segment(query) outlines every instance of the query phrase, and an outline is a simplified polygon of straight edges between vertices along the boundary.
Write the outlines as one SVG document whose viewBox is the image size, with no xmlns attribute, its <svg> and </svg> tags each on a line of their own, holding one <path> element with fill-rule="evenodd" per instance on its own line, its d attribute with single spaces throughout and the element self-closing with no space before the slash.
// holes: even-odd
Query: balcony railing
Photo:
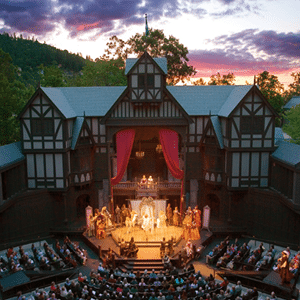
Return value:
<svg viewBox="0 0 300 300">
<path fill-rule="evenodd" d="M 69 179 L 70 185 L 77 185 L 77 186 L 91 183 L 91 182 L 93 179 L 93 171 L 91 170 L 87 170 L 89 171 L 78 172 L 74 172 L 69 175 Z"/>
<path fill-rule="evenodd" d="M 203 169 L 204 177 L 204 179 L 205 181 L 217 184 L 223 184 L 224 182 L 224 172 L 220 171 L 213 170 L 207 169 Z"/>
</svg>

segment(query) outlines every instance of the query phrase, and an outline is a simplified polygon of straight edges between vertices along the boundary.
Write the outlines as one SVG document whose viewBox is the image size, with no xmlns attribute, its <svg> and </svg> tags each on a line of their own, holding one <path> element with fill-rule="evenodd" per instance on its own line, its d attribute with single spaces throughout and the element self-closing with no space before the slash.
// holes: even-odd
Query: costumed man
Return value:
<svg viewBox="0 0 300 300">
<path fill-rule="evenodd" d="M 121 210 L 121 225 L 124 226 L 125 224 L 126 219 L 128 212 L 127 214 L 127 209 L 125 204 L 123 204 Z"/>
<path fill-rule="evenodd" d="M 142 188 L 146 188 L 147 186 L 147 179 L 145 175 L 144 174 L 140 182 L 140 187 Z"/>
<path fill-rule="evenodd" d="M 191 225 L 190 235 L 190 239 L 192 240 L 196 240 L 200 239 L 200 235 L 199 231 L 197 227 L 197 225 L 195 221 L 193 221 Z"/>
<path fill-rule="evenodd" d="M 129 243 L 127 254 L 128 257 L 135 256 L 136 256 L 137 253 L 139 249 L 137 247 L 134 241 L 134 239 L 132 236 L 131 239 Z"/>
<path fill-rule="evenodd" d="M 173 214 L 172 209 L 170 204 L 169 202 L 166 210 L 167 221 L 167 225 L 169 226 L 172 225 Z"/>
<path fill-rule="evenodd" d="M 115 212 L 116 224 L 119 224 L 121 219 L 121 210 L 117 204 L 116 210 L 115 208 Z"/>
<path fill-rule="evenodd" d="M 196 222 L 196 226 L 199 230 L 201 227 L 201 210 L 198 209 L 198 205 L 196 205 L 193 211 L 194 218 L 195 224 Z"/>
<path fill-rule="evenodd" d="M 104 206 L 105 207 L 102 207 L 101 213 L 104 217 L 105 219 L 105 225 L 107 229 L 108 227 L 112 226 L 111 217 L 111 216 L 107 209 L 106 210 L 106 206 Z"/>
<path fill-rule="evenodd" d="M 106 224 L 105 217 L 101 214 L 99 214 L 97 218 L 97 229 L 96 236 L 98 239 L 105 238 L 106 236 L 105 228 Z"/>
<path fill-rule="evenodd" d="M 94 218 L 92 214 L 89 217 L 89 221 L 88 236 L 90 237 L 94 235 L 95 235 L 95 227 Z"/>
<path fill-rule="evenodd" d="M 192 207 L 188 207 L 188 209 L 186 213 L 186 215 L 183 221 L 184 230 L 183 231 L 183 237 L 185 240 L 189 240 L 191 237 L 191 230 L 193 218 L 193 214 L 191 208 Z"/>
<path fill-rule="evenodd" d="M 179 226 L 180 212 L 179 214 L 178 207 L 175 207 L 175 209 L 173 213 L 173 225 L 175 226 Z"/>
<path fill-rule="evenodd" d="M 289 283 L 293 276 L 293 275 L 289 270 L 289 260 L 288 262 L 289 257 L 289 253 L 285 250 L 282 252 L 282 256 L 278 259 L 278 268 L 282 283 L 280 284 Z"/>
<path fill-rule="evenodd" d="M 152 176 L 150 175 L 148 179 L 148 188 L 153 188 L 153 182 L 154 184 Z"/>
</svg>

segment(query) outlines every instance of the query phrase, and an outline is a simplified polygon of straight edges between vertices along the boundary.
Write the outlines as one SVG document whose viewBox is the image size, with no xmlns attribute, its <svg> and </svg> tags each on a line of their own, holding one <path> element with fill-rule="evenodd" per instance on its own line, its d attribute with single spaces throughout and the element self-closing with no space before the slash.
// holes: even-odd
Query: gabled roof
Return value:
<svg viewBox="0 0 300 300">
<path fill-rule="evenodd" d="M 284 141 L 284 137 L 282 128 L 278 127 L 275 127 L 275 136 L 274 134 L 275 142 L 274 140 L 275 144 L 276 145 L 280 145 L 278 144 L 282 141 Z"/>
<path fill-rule="evenodd" d="M 210 118 L 218 141 L 220 148 L 220 149 L 224 149 L 224 145 L 223 140 L 222 130 L 219 118 L 218 116 L 211 116 L 211 118 Z"/>
<path fill-rule="evenodd" d="M 43 92 L 47 95 L 60 111 L 66 118 L 73 118 L 79 116 L 104 116 L 110 108 L 119 97 L 124 91 L 128 87 L 124 86 L 115 86 L 111 87 L 103 86 L 97 87 L 57 87 L 59 88 L 43 87 L 41 88 Z"/>
<path fill-rule="evenodd" d="M 273 152 L 271 156 L 274 158 L 279 160 L 294 167 L 296 167 L 300 166 L 300 145 L 284 141 L 280 141 L 279 144 L 278 148 Z"/>
<path fill-rule="evenodd" d="M 167 59 L 164 57 L 161 57 L 157 58 L 152 58 L 160 68 L 163 72 L 165 74 L 167 74 L 168 70 L 167 69 Z M 128 58 L 127 60 L 126 58 L 125 75 L 127 75 L 137 62 L 140 59 L 138 58 Z"/>
<path fill-rule="evenodd" d="M 21 142 L 16 142 L 14 143 L 13 143 L 6 145 L 0 147 L 0 169 L 3 169 L 13 164 L 23 160 L 25 159 L 25 157 L 22 153 L 22 151 Z"/>
<path fill-rule="evenodd" d="M 172 94 L 179 103 L 189 115 L 211 115 L 228 116 L 231 112 L 251 89 L 253 86 L 249 85 L 237 86 L 233 86 L 229 85 L 225 86 L 167 86 L 168 91 Z"/>
<path fill-rule="evenodd" d="M 72 138 L 71 149 L 74 150 L 76 146 L 78 138 L 79 138 L 83 123 L 84 123 L 84 117 L 77 117 L 74 123 L 73 128 L 73 133 Z"/>
<path fill-rule="evenodd" d="M 291 98 L 289 102 L 285 103 L 287 104 L 282 108 L 286 109 L 290 109 L 300 104 L 300 96 L 295 96 Z"/>
</svg>

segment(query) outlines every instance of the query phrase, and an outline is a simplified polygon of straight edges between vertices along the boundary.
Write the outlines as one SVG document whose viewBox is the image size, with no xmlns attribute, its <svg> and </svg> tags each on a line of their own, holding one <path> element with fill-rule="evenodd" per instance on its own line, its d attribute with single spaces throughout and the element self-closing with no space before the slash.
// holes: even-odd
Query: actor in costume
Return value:
<svg viewBox="0 0 300 300">
<path fill-rule="evenodd" d="M 150 175 L 148 179 L 148 188 L 153 188 L 153 184 L 154 184 L 152 176 Z"/>
<path fill-rule="evenodd" d="M 116 224 L 120 224 L 121 216 L 121 210 L 117 204 L 117 206 L 115 210 L 115 214 Z"/>
<path fill-rule="evenodd" d="M 175 209 L 173 213 L 173 225 L 175 226 L 179 226 L 180 214 L 178 210 L 178 207 L 175 207 Z"/>
<path fill-rule="evenodd" d="M 105 224 L 106 228 L 111 227 L 112 225 L 111 219 L 111 215 L 106 208 L 106 206 L 104 206 L 101 211 L 101 213 L 104 217 L 105 221 Z"/>
<path fill-rule="evenodd" d="M 172 209 L 170 204 L 169 202 L 166 210 L 167 222 L 167 223 L 168 226 L 172 225 L 173 221 L 172 223 L 173 219 L 172 221 L 173 217 L 173 214 Z"/>
<path fill-rule="evenodd" d="M 164 212 L 162 211 L 160 211 L 159 216 L 159 218 L 157 220 L 157 228 L 165 228 L 166 226 L 166 216 Z"/>
<path fill-rule="evenodd" d="M 97 232 L 96 236 L 98 239 L 105 238 L 106 236 L 105 227 L 105 223 L 106 225 L 105 219 L 101 218 L 101 217 L 99 218 L 98 216 L 97 223 Z"/>
<path fill-rule="evenodd" d="M 282 256 L 278 259 L 278 268 L 282 283 L 280 284 L 289 283 L 293 276 L 293 275 L 289 270 L 289 260 L 288 262 L 289 256 L 289 254 L 286 250 L 282 252 Z"/>
<path fill-rule="evenodd" d="M 148 184 L 146 176 L 144 174 L 140 182 L 140 187 L 142 188 L 146 188 L 147 186 L 147 182 Z"/>
<path fill-rule="evenodd" d="M 150 216 L 146 213 L 142 216 L 142 220 L 143 222 L 141 227 L 142 227 L 146 232 L 151 231 L 151 233 L 154 228 L 154 224 L 153 220 L 151 220 Z"/>
<path fill-rule="evenodd" d="M 201 210 L 198 209 L 198 205 L 196 205 L 193 211 L 194 218 L 195 224 L 196 222 L 196 226 L 199 230 L 201 227 Z"/>
<path fill-rule="evenodd" d="M 190 239 L 192 240 L 196 240 L 200 239 L 200 236 L 199 231 L 197 225 L 195 221 L 193 221 L 191 225 L 190 235 Z"/>
</svg>

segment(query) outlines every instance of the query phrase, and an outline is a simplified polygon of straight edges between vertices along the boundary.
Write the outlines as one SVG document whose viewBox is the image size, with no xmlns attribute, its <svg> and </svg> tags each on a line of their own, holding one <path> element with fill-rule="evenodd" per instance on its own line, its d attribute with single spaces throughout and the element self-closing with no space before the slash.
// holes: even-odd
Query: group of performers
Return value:
<svg viewBox="0 0 300 300">
<path fill-rule="evenodd" d="M 94 215 L 90 215 L 90 224 L 88 232 L 90 237 L 93 236 L 97 237 L 98 239 L 105 238 L 106 234 L 105 229 L 111 227 L 112 225 L 111 215 L 106 208 L 106 206 L 102 207 L 101 212 L 100 210 L 96 208 L 94 212 L 96 213 Z"/>
<path fill-rule="evenodd" d="M 169 202 L 165 212 L 160 211 L 158 219 L 154 219 L 153 210 L 151 214 L 150 208 L 146 207 L 144 211 L 141 211 L 141 217 L 139 221 L 137 211 L 132 210 L 129 203 L 128 208 L 124 203 L 120 209 L 117 204 L 115 211 L 115 224 L 128 227 L 129 228 L 133 227 L 139 222 L 144 231 L 153 233 L 155 222 L 157 228 L 164 228 L 167 226 L 183 226 L 183 238 L 186 240 L 196 240 L 200 238 L 199 231 L 201 227 L 201 210 L 199 210 L 197 205 L 193 210 L 189 206 L 183 217 L 176 206 L 173 212 L 173 210 Z M 100 239 L 106 237 L 105 229 L 113 225 L 112 217 L 104 205 L 101 210 L 95 209 L 95 214 L 90 216 L 89 236 L 94 236 Z"/>
<path fill-rule="evenodd" d="M 148 189 L 146 188 L 150 189 L 154 187 L 154 181 L 151 175 L 148 178 L 148 180 L 144 174 L 139 184 L 139 187 L 143 189 Z"/>
</svg>

